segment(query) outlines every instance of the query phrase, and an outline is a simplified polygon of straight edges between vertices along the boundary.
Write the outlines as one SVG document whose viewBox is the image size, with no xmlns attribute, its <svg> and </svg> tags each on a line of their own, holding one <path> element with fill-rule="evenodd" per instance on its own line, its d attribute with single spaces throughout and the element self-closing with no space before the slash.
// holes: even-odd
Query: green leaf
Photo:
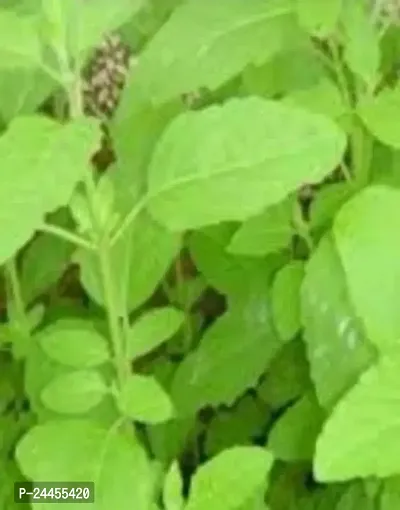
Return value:
<svg viewBox="0 0 400 510">
<path fill-rule="evenodd" d="M 299 331 L 301 326 L 300 297 L 300 289 L 304 274 L 304 264 L 298 261 L 294 261 L 281 269 L 276 275 L 272 287 L 272 310 L 275 327 L 282 340 L 286 341 L 291 339 Z"/>
<path fill-rule="evenodd" d="M 250 65 L 243 72 L 243 88 L 247 95 L 256 95 L 270 99 L 274 97 L 286 95 L 298 90 L 305 90 L 315 86 L 326 74 L 320 58 L 316 53 L 313 45 L 310 41 L 304 40 L 301 45 L 297 45 L 293 47 L 285 48 L 269 61 L 261 66 Z"/>
<path fill-rule="evenodd" d="M 257 216 L 252 217 L 241 225 L 241 226 L 234 234 L 227 248 L 228 252 L 241 255 L 261 256 L 286 248 L 289 244 L 293 235 L 292 219 L 293 207 L 293 201 L 290 199 L 281 202 L 268 208 Z"/>
<path fill-rule="evenodd" d="M 154 377 L 146 376 L 136 374 L 130 376 L 116 396 L 119 409 L 125 415 L 134 420 L 146 423 L 160 423 L 168 420 L 173 416 L 174 412 L 172 403 L 168 395 Z"/>
<path fill-rule="evenodd" d="M 141 305 L 152 295 L 160 281 L 164 276 L 173 260 L 179 251 L 181 239 L 179 235 L 171 233 L 153 220 L 146 214 L 141 214 L 134 220 L 126 233 L 113 245 L 110 256 L 111 260 L 112 278 L 114 285 L 113 293 L 116 305 L 116 312 L 121 316 L 125 314 L 127 309 L 130 313 Z M 80 250 L 76 258 L 81 270 L 81 281 L 83 286 L 93 300 L 101 306 L 105 306 L 103 296 L 102 283 L 99 277 L 98 258 L 86 250 Z"/>
<path fill-rule="evenodd" d="M 180 414 L 189 415 L 206 405 L 230 405 L 247 389 L 254 386 L 281 345 L 281 343 L 272 326 L 270 307 L 268 277 L 260 270 L 247 278 L 237 290 L 237 295 L 231 296 L 228 311 L 217 319 L 205 332 L 198 347 L 185 358 L 175 373 L 171 388 L 172 397 Z"/>
<path fill-rule="evenodd" d="M 316 440 L 322 426 L 324 415 L 313 394 L 306 394 L 295 403 L 276 421 L 269 434 L 268 439 L 268 447 L 276 458 L 286 461 L 294 461 L 294 462 L 311 460 L 313 456 Z"/>
<path fill-rule="evenodd" d="M 365 3 L 356 1 L 358 2 L 343 2 L 342 22 L 344 30 L 344 59 L 347 64 L 353 73 L 364 81 L 372 91 L 379 78 L 379 71 L 381 55 L 380 52 L 378 27 L 371 22 L 371 14 L 369 6 Z"/>
<path fill-rule="evenodd" d="M 320 2 L 319 0 L 296 0 L 296 9 L 300 24 L 310 35 L 323 38 L 332 35 L 335 31 L 336 26 L 339 20 L 342 7 L 343 0 L 328 0 L 324 2 Z"/>
<path fill-rule="evenodd" d="M 172 307 L 165 307 L 149 311 L 142 315 L 134 322 L 127 335 L 127 352 L 130 359 L 139 357 L 150 352 L 176 334 L 181 327 L 185 319 L 184 313 Z"/>
<path fill-rule="evenodd" d="M 95 504 L 87 503 L 87 507 L 102 510 L 113 508 L 120 510 L 130 510 L 134 508 L 149 510 L 152 493 L 152 475 L 150 463 L 143 448 L 132 435 L 126 436 L 116 427 L 108 429 L 88 420 L 74 420 L 50 421 L 32 428 L 21 440 L 17 446 L 16 457 L 22 471 L 27 478 L 37 482 L 51 480 L 55 482 L 75 481 L 93 481 L 96 489 Z M 52 510 L 60 504 L 48 502 L 45 507 Z"/>
<path fill-rule="evenodd" d="M 208 427 L 205 445 L 204 446 L 206 455 L 210 457 L 224 449 L 237 445 L 242 445 L 251 444 L 255 438 L 262 435 L 266 425 L 270 421 L 271 417 L 264 405 L 249 395 L 245 395 L 232 409 L 226 410 L 221 410 L 213 419 Z"/>
<path fill-rule="evenodd" d="M 400 396 L 399 388 L 400 354 L 398 350 L 387 356 L 382 356 L 377 364 L 362 374 L 358 382 L 344 397 L 335 408 L 325 425 L 317 443 L 314 470 L 317 479 L 324 482 L 341 481 L 359 477 L 376 476 L 382 478 L 393 475 L 398 474 L 400 467 L 400 451 L 397 439 L 400 431 L 399 409 L 398 404 Z"/>
<path fill-rule="evenodd" d="M 396 149 L 400 149 L 400 128 L 395 119 L 400 112 L 400 86 L 393 89 L 386 88 L 376 95 L 361 102 L 358 107 L 357 111 L 363 122 L 373 136 L 383 143 Z"/>
<path fill-rule="evenodd" d="M 16 67 L 14 66 L 3 70 L 0 63 L 0 115 L 5 122 L 9 122 L 18 115 L 29 115 L 35 112 L 36 110 L 54 90 L 56 86 L 55 82 L 41 70 L 33 68 Z"/>
<path fill-rule="evenodd" d="M 49 44 L 53 45 L 59 50 L 60 46 L 66 48 L 71 56 L 76 57 L 80 56 L 88 50 L 93 48 L 100 43 L 105 34 L 111 33 L 131 18 L 143 5 L 143 0 L 119 0 L 111 3 L 106 0 L 98 0 L 95 4 L 91 2 L 76 2 L 76 0 L 45 0 L 42 7 L 44 21 L 42 30 L 45 30 Z"/>
<path fill-rule="evenodd" d="M 212 106 L 199 112 L 189 112 L 179 115 L 166 129 L 157 146 L 149 170 L 149 209 L 154 218 L 176 231 L 194 228 L 227 220 L 243 221 L 261 212 L 264 208 L 278 203 L 305 182 L 317 182 L 332 171 L 341 159 L 346 144 L 344 134 L 327 118 L 275 102 L 251 97 L 244 99 L 233 99 L 221 106 Z"/>
<path fill-rule="evenodd" d="M 0 68 L 4 67 L 8 69 L 17 67 L 28 68 L 35 68 L 39 66 L 41 62 L 41 47 L 35 17 L 18 15 L 11 10 L 5 9 L 0 9 Z"/>
<path fill-rule="evenodd" d="M 167 473 L 166 477 L 164 481 L 163 490 L 163 503 L 166 510 L 179 510 L 183 509 L 184 505 L 183 490 L 183 483 L 182 476 L 180 472 L 178 461 L 174 461 L 171 465 Z"/>
<path fill-rule="evenodd" d="M 22 260 L 21 277 L 21 285 L 24 297 L 27 302 L 31 301 L 47 291 L 51 286 L 55 284 L 62 275 L 71 260 L 74 247 L 73 245 L 53 236 L 44 234 L 37 237 L 27 249 Z"/>
<path fill-rule="evenodd" d="M 330 237 L 325 237 L 313 254 L 306 267 L 306 272 L 303 282 L 301 299 L 302 303 L 302 319 L 305 330 L 304 334 L 310 365 L 311 375 L 319 402 L 325 407 L 330 407 L 370 364 L 374 359 L 374 351 L 362 328 L 347 290 L 345 277 L 338 254 Z M 373 298 L 375 306 L 378 302 Z"/>
<path fill-rule="evenodd" d="M 353 193 L 352 187 L 348 183 L 341 182 L 337 183 L 334 183 L 321 189 L 317 194 L 310 206 L 310 225 L 312 229 L 324 228 L 331 225 L 331 223 L 336 213 L 343 204 L 350 198 Z"/>
<path fill-rule="evenodd" d="M 284 345 L 272 361 L 264 379 L 257 389 L 258 396 L 271 407 L 275 410 L 285 406 L 300 397 L 310 387 L 309 368 L 303 343 L 301 339 L 296 339 Z"/>
<path fill-rule="evenodd" d="M 108 391 L 106 384 L 102 376 L 97 371 L 84 370 L 67 373 L 56 378 L 47 385 L 43 390 L 41 396 L 44 404 L 50 409 L 59 413 L 72 414 L 76 414 L 83 413 L 97 406 L 103 399 Z"/>
<path fill-rule="evenodd" d="M 400 316 L 398 312 L 397 301 L 400 291 L 400 245 L 396 242 L 400 215 L 400 191 L 386 186 L 376 185 L 365 189 L 345 204 L 336 217 L 334 228 L 334 236 L 345 273 L 350 296 L 357 314 L 362 320 L 369 338 L 380 351 L 397 345 L 400 335 Z"/>
<path fill-rule="evenodd" d="M 288 105 L 292 105 L 304 108 L 311 112 L 328 116 L 333 119 L 340 121 L 348 112 L 341 93 L 337 85 L 331 80 L 324 76 L 316 83 L 314 83 L 310 86 L 290 91 L 283 99 L 284 103 Z"/>
<path fill-rule="evenodd" d="M 110 360 L 109 348 L 106 340 L 96 329 L 94 324 L 89 321 L 69 319 L 60 319 L 46 328 L 38 334 L 37 339 L 45 353 L 52 359 L 64 365 L 77 368 L 89 368 L 98 366 Z"/>
<path fill-rule="evenodd" d="M 400 502 L 400 493 L 399 476 L 389 478 L 383 482 L 383 486 L 381 490 L 380 501 L 380 510 L 395 510 L 399 508 Z"/>
<path fill-rule="evenodd" d="M 20 117 L 14 120 L 7 131 L 0 139 L 0 156 L 3 176 L 0 189 L 0 263 L 3 263 L 25 244 L 42 222 L 45 214 L 67 204 L 74 188 L 88 170 L 88 159 L 99 141 L 100 133 L 97 122 L 89 119 L 82 119 L 63 125 L 44 117 Z"/>
<path fill-rule="evenodd" d="M 294 15 L 292 15 L 290 1 L 282 0 L 243 2 L 239 0 L 202 1 L 190 0 L 175 10 L 173 14 L 152 39 L 141 57 L 137 71 L 137 86 L 155 102 L 162 102 L 172 97 L 204 87 L 215 89 L 234 76 L 238 74 L 250 63 L 261 63 L 267 60 L 292 40 L 299 37 Z"/>
<path fill-rule="evenodd" d="M 191 256 L 197 268 L 201 273 L 209 284 L 221 293 L 225 295 L 234 293 L 238 287 L 242 287 L 242 282 L 255 270 L 263 268 L 265 275 L 267 272 L 272 273 L 276 268 L 277 262 L 275 257 L 271 257 L 267 263 L 265 259 L 237 255 L 229 253 L 227 249 L 235 229 L 231 224 L 224 223 L 218 225 L 207 227 L 201 230 L 189 234 L 188 239 L 188 244 Z"/>
<path fill-rule="evenodd" d="M 246 502 L 260 488 L 266 483 L 266 477 L 272 467 L 273 459 L 270 453 L 265 449 L 259 447 L 243 446 L 229 449 L 224 451 L 200 467 L 196 472 L 192 480 L 188 503 L 184 510 L 205 510 L 211 508 L 215 510 L 226 510 L 235 509 Z"/>
</svg>

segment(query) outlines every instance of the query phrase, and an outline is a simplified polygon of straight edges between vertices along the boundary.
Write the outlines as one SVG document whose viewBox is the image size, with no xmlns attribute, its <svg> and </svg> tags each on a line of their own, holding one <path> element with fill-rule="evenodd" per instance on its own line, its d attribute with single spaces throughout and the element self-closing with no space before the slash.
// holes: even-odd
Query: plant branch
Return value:
<svg viewBox="0 0 400 510">
<path fill-rule="evenodd" d="M 91 242 L 86 240 L 80 236 L 66 230 L 56 225 L 44 223 L 39 229 L 41 232 L 50 234 L 66 241 L 75 245 L 91 251 L 95 250 L 95 246 Z"/>
</svg>

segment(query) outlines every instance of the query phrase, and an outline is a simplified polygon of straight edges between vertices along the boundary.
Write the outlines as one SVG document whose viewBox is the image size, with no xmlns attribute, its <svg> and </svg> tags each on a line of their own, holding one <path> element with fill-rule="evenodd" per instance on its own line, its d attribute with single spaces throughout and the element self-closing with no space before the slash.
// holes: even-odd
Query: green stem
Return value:
<svg viewBox="0 0 400 510">
<path fill-rule="evenodd" d="M 57 237 L 75 245 L 91 251 L 95 250 L 93 244 L 83 238 L 56 225 L 49 224 L 45 224 L 41 225 L 39 230 L 43 232 Z"/>
<path fill-rule="evenodd" d="M 93 241 L 98 253 L 100 275 L 100 279 L 102 283 L 104 299 L 106 307 L 111 342 L 114 353 L 118 381 L 122 385 L 129 370 L 124 354 L 125 353 L 124 338 L 116 305 L 117 301 L 115 294 L 115 287 L 111 267 L 111 243 L 107 232 L 103 232 L 102 227 L 98 219 L 99 215 L 97 211 L 96 192 L 96 185 L 92 172 L 87 172 L 85 179 L 86 196 L 88 201 L 88 207 L 93 227 Z M 71 117 L 76 119 L 83 116 L 83 108 L 80 79 L 78 72 L 73 81 L 67 81 L 67 90 L 69 101 Z"/>
<path fill-rule="evenodd" d="M 187 303 L 183 290 L 184 282 L 184 275 L 181 257 L 179 255 L 175 264 L 176 281 L 178 289 L 179 298 L 179 302 L 181 303 L 185 317 L 184 330 L 184 334 L 183 339 L 185 352 L 188 352 L 190 349 L 193 334 L 191 324 L 191 319 L 190 310 Z"/>
<path fill-rule="evenodd" d="M 30 337 L 30 330 L 27 319 L 20 281 L 18 274 L 17 266 L 15 258 L 11 258 L 5 265 L 5 269 L 10 291 L 10 295 L 9 298 L 14 306 L 15 316 L 15 321 L 22 332 L 26 337 Z"/>
</svg>

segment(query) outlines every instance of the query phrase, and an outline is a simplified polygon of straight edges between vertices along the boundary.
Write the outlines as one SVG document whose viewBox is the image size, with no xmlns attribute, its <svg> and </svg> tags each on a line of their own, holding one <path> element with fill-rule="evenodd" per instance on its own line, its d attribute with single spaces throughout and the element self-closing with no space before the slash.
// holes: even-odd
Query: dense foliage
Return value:
<svg viewBox="0 0 400 510">
<path fill-rule="evenodd" d="M 2 266 L 0 344 L 0 509 L 14 510 L 14 482 L 95 482 L 95 502 L 86 505 L 97 510 L 399 510 L 400 504 L 400 88 L 398 81 L 400 46 L 400 6 L 394 1 L 336 0 L 3 0 L 0 10 L 0 260 Z M 50 510 L 59 502 L 41 499 L 21 506 Z"/>
</svg>

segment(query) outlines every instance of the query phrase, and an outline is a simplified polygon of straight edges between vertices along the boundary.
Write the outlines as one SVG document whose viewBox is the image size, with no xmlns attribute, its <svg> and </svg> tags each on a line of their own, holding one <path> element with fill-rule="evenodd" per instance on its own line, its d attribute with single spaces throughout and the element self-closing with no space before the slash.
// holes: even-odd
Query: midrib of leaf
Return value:
<svg viewBox="0 0 400 510">
<path fill-rule="evenodd" d="M 223 39 L 235 35 L 235 32 L 239 32 L 243 29 L 248 26 L 261 24 L 265 23 L 268 19 L 277 17 L 282 15 L 291 12 L 291 8 L 288 6 L 277 7 L 275 12 L 270 11 L 263 14 L 258 14 L 251 17 L 245 20 L 241 20 L 237 23 L 228 28 L 230 30 L 221 31 L 223 30 L 216 31 L 210 39 L 207 44 L 200 48 L 197 54 L 198 57 L 202 57 L 208 52 L 213 49 L 213 45 L 217 44 L 219 39 Z"/>
<path fill-rule="evenodd" d="M 290 145 L 285 146 L 285 152 L 274 156 L 266 155 L 260 159 L 253 162 L 249 161 L 235 167 L 224 165 L 224 169 L 214 172 L 190 174 L 189 176 L 184 176 L 177 178 L 173 174 L 169 176 L 169 179 L 173 179 L 172 183 L 159 188 L 152 193 L 147 193 L 147 198 L 149 201 L 155 198 L 159 195 L 175 190 L 179 187 L 182 187 L 189 183 L 205 181 L 209 179 L 215 179 L 231 173 L 243 172 L 247 169 L 254 167 L 260 167 L 277 160 L 295 156 L 300 151 L 305 150 L 317 144 L 310 141 L 310 137 L 307 137 L 307 143 L 299 143 L 296 145 L 291 141 Z M 314 136 L 313 138 L 319 143 L 329 140 L 329 137 Z M 280 184 L 279 180 L 272 180 L 271 185 Z M 151 188 L 153 185 L 151 182 L 150 184 Z M 326 173 L 330 172 L 328 169 Z"/>
<path fill-rule="evenodd" d="M 105 438 L 103 447 L 99 453 L 99 462 L 95 466 L 92 479 L 95 485 L 101 490 L 101 485 L 100 483 L 102 474 L 102 470 L 104 463 L 104 459 L 107 452 L 107 449 L 109 445 L 109 441 L 110 441 L 114 433 L 117 433 L 119 426 L 123 423 L 123 419 L 119 418 L 109 429 Z"/>
</svg>

